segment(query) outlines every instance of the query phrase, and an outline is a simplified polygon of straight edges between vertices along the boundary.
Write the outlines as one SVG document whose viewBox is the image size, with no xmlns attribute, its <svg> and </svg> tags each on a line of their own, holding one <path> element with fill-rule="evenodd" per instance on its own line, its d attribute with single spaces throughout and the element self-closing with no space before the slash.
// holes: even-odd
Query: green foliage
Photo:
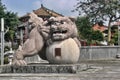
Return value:
<svg viewBox="0 0 120 80">
<path fill-rule="evenodd" d="M 79 33 L 79 34 L 83 40 L 84 39 L 91 37 L 90 36 L 90 34 L 92 30 L 90 20 L 89 22 L 89 18 L 85 17 L 78 17 L 76 23 Z"/>
<path fill-rule="evenodd" d="M 4 57 L 4 64 L 8 64 L 9 63 L 8 58 L 9 57 Z"/>
<path fill-rule="evenodd" d="M 8 64 L 9 63 L 8 58 L 9 57 L 4 57 L 4 64 Z M 1 61 L 0 59 L 0 63 L 1 65 Z"/>
<path fill-rule="evenodd" d="M 1 3 L 1 0 L 0 1 L 0 18 L 4 18 L 5 20 L 5 27 L 9 27 L 10 28 L 13 30 L 13 28 L 17 25 L 19 21 L 18 18 L 17 13 L 11 12 L 12 11 L 7 11 L 6 7 L 4 7 L 6 6 Z"/>
<path fill-rule="evenodd" d="M 103 22 L 107 21 L 108 23 L 107 27 L 108 25 L 108 43 L 111 39 L 111 31 L 110 26 L 111 22 L 114 22 L 120 19 L 120 0 L 78 0 L 78 2 L 76 6 L 75 10 L 72 11 L 78 11 L 80 15 L 84 13 L 86 15 L 90 18 L 91 21 L 96 22 L 100 21 L 102 20 Z"/>
<path fill-rule="evenodd" d="M 103 34 L 99 31 L 93 31 L 91 35 L 92 40 L 103 41 L 104 37 L 103 39 Z"/>
<path fill-rule="evenodd" d="M 5 4 L 4 6 L 1 2 L 1 0 L 0 1 L 0 18 L 5 16 L 5 8 L 6 10 Z"/>
<path fill-rule="evenodd" d="M 4 18 L 5 23 L 4 21 L 5 25 L 5 30 L 9 28 L 9 30 L 5 35 L 5 40 L 7 41 L 9 41 L 13 42 L 14 38 L 15 30 L 16 26 L 19 24 L 19 20 L 17 15 L 18 14 L 10 11 L 7 11 L 5 5 L 4 6 L 1 2 L 1 0 L 0 1 L 0 18 Z"/>
<path fill-rule="evenodd" d="M 14 40 L 14 36 L 15 32 L 14 30 L 9 30 L 5 35 L 5 40 L 9 42 L 9 41 L 13 41 Z"/>
<path fill-rule="evenodd" d="M 112 21 L 117 21 L 115 20 L 120 18 L 120 13 L 119 15 L 120 11 L 120 0 L 78 0 L 78 1 L 75 11 L 78 11 L 80 15 L 84 13 L 88 16 L 92 18 L 90 19 L 94 19 L 92 20 L 95 21 L 102 20 L 102 21 L 107 19 L 109 21 L 110 19 L 112 23 Z"/>
<path fill-rule="evenodd" d="M 9 27 L 9 31 L 5 34 L 5 39 L 6 41 L 10 41 L 13 42 L 15 33 L 15 29 L 19 22 L 18 18 L 16 13 L 11 12 L 7 11 L 6 13 L 5 20 L 5 27 Z"/>
<path fill-rule="evenodd" d="M 118 27 L 116 26 L 112 26 L 111 29 L 112 31 L 110 32 L 113 32 L 112 38 L 110 42 L 116 45 L 118 45 Z"/>
<path fill-rule="evenodd" d="M 78 17 L 76 23 L 79 33 L 80 37 L 85 40 L 87 40 L 87 43 L 90 44 L 94 42 L 104 41 L 103 40 L 103 36 L 101 32 L 99 31 L 93 31 L 92 27 L 92 23 L 90 22 L 89 18 L 85 17 Z"/>
<path fill-rule="evenodd" d="M 5 15 L 5 23 L 6 27 L 9 27 L 11 29 L 9 30 L 14 30 L 16 26 L 17 26 L 19 22 L 18 18 L 17 13 L 7 11 Z"/>
<path fill-rule="evenodd" d="M 4 52 L 11 50 L 10 49 L 10 47 L 6 46 L 5 45 Z"/>
</svg>

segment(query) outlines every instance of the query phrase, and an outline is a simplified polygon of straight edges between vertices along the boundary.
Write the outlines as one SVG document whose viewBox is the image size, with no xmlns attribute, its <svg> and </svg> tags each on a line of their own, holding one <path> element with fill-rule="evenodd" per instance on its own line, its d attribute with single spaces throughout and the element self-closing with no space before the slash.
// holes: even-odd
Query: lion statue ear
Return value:
<svg viewBox="0 0 120 80">
<path fill-rule="evenodd" d="M 48 21 L 50 21 L 48 22 L 56 21 L 56 18 L 54 17 L 50 17 Z"/>
<path fill-rule="evenodd" d="M 73 22 L 75 22 L 77 19 L 77 17 L 69 17 L 69 19 Z"/>
<path fill-rule="evenodd" d="M 30 13 L 27 13 L 26 16 L 30 18 Z"/>
<path fill-rule="evenodd" d="M 30 13 L 27 13 L 27 15 L 30 15 Z"/>
</svg>

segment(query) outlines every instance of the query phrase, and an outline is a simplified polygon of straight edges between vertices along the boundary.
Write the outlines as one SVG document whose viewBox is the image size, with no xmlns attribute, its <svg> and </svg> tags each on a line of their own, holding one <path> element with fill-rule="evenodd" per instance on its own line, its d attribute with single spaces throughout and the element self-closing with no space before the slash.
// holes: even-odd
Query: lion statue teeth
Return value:
<svg viewBox="0 0 120 80">
<path fill-rule="evenodd" d="M 17 49 L 15 55 L 14 53 L 13 65 L 17 65 L 19 66 L 23 65 L 27 65 L 27 64 L 24 60 L 25 57 L 30 56 L 37 54 L 43 59 L 46 60 L 51 63 L 73 63 L 77 62 L 77 61 L 79 57 L 75 57 L 80 55 L 80 46 L 81 46 L 79 41 L 77 37 L 78 37 L 77 29 L 75 24 L 73 20 L 72 22 L 71 19 L 67 17 L 52 17 L 45 21 L 41 20 L 43 19 L 39 17 L 35 14 L 34 13 L 30 13 L 29 16 L 29 21 L 28 19 L 29 26 L 32 26 L 33 28 L 30 33 L 29 37 L 21 47 Z M 59 49 L 57 50 L 61 52 L 59 54 L 54 52 L 55 51 L 51 51 L 51 48 L 55 50 L 59 45 L 60 51 Z M 65 58 L 69 55 L 73 55 L 75 56 L 71 59 Z M 49 56 L 53 55 L 55 56 L 51 56 L 57 61 L 50 61 L 51 58 L 47 56 Z M 76 47 L 69 47 L 69 44 L 72 44 Z M 68 53 L 67 54 L 68 55 L 63 55 L 65 54 L 64 51 Z M 67 51 L 68 50 L 70 49 L 73 48 L 73 50 Z M 56 58 L 60 57 L 61 56 L 61 58 L 59 58 L 59 60 Z M 55 55 L 60 55 L 56 57 Z M 66 46 L 64 45 L 68 45 L 68 47 Z M 73 54 L 73 51 L 75 52 Z M 51 55 L 48 54 L 50 53 Z M 67 56 L 65 57 L 63 56 Z"/>
</svg>

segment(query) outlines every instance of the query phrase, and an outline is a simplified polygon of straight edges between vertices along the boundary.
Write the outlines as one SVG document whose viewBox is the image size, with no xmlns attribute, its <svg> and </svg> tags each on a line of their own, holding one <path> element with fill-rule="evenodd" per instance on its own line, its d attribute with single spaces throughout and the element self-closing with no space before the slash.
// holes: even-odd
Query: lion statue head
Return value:
<svg viewBox="0 0 120 80">
<path fill-rule="evenodd" d="M 46 26 L 50 27 L 50 37 L 52 40 L 53 41 L 59 41 L 64 40 L 71 37 L 72 38 L 79 36 L 78 35 L 77 28 L 74 22 L 68 17 L 53 17 L 49 18 L 49 19 L 46 24 Z"/>
</svg>

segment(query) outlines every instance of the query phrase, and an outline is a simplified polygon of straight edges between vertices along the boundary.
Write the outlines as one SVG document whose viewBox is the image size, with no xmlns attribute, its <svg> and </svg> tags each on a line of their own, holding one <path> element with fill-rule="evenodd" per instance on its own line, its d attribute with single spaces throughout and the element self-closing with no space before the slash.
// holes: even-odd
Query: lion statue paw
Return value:
<svg viewBox="0 0 120 80">
<path fill-rule="evenodd" d="M 13 63 L 13 65 L 20 66 L 24 66 L 28 64 L 23 60 L 14 60 Z"/>
</svg>

